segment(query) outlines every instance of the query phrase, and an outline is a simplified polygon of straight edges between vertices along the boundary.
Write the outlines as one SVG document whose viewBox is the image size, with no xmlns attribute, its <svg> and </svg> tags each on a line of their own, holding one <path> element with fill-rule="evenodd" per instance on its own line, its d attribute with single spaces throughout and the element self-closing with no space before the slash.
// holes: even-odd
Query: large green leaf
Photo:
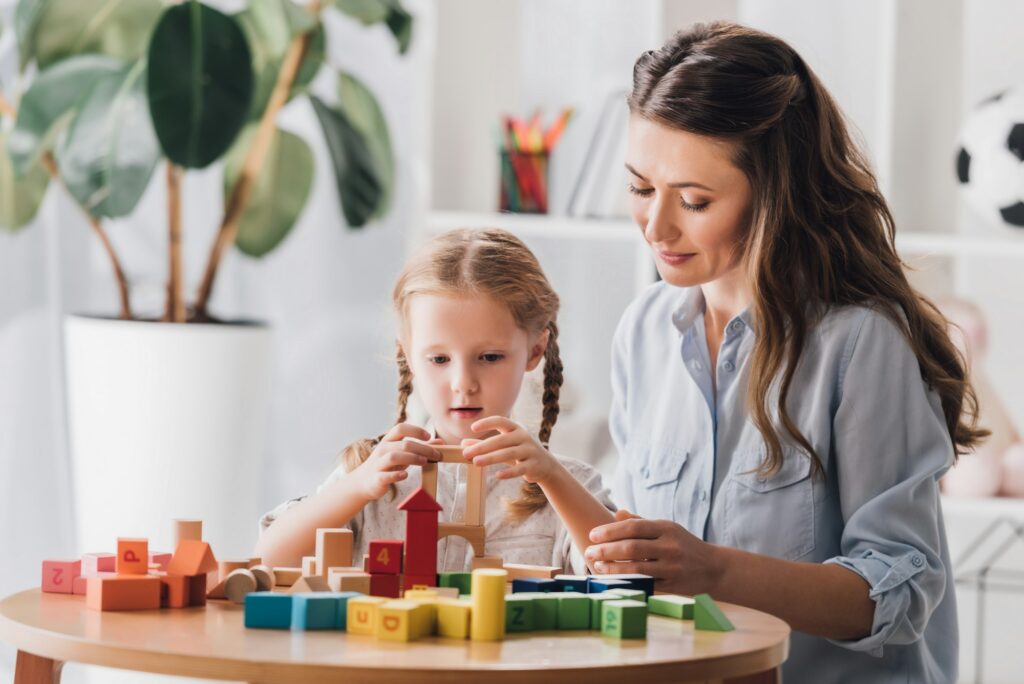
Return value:
<svg viewBox="0 0 1024 684">
<path fill-rule="evenodd" d="M 383 192 L 376 209 L 370 217 L 375 219 L 383 216 L 390 206 L 394 187 L 395 167 L 389 131 L 384 115 L 375 97 L 364 84 L 350 74 L 341 72 L 338 80 L 339 107 L 353 127 L 361 133 L 366 141 L 375 172 L 380 181 Z"/>
<path fill-rule="evenodd" d="M 118 73 L 125 67 L 119 60 L 98 55 L 82 55 L 59 62 L 38 74 L 22 98 L 15 127 L 11 133 L 8 143 L 9 153 L 16 173 L 23 174 L 52 146 L 55 137 L 99 81 Z"/>
<path fill-rule="evenodd" d="M 146 189 L 160 157 L 160 150 L 149 115 L 145 84 L 146 76 L 145 62 L 141 60 L 98 81 L 76 115 L 57 151 L 57 159 L 62 179 L 70 192 L 88 212 L 97 217 L 119 217 L 131 213 Z"/>
<path fill-rule="evenodd" d="M 243 253 L 255 257 L 262 257 L 274 249 L 287 235 L 303 210 L 311 190 L 314 170 L 313 156 L 307 144 L 299 137 L 287 131 L 275 129 L 266 157 L 257 174 L 248 203 L 241 219 L 236 244 Z M 225 160 L 224 191 L 226 200 L 237 182 L 244 159 L 251 145 L 258 125 L 247 126 Z"/>
<path fill-rule="evenodd" d="M 412 17 L 409 13 L 402 5 L 399 0 L 386 0 L 389 6 L 389 10 L 386 20 L 388 27 L 397 40 L 400 53 L 405 54 L 411 42 L 413 21 Z"/>
<path fill-rule="evenodd" d="M 161 0 L 21 0 L 16 11 L 16 21 L 22 69 L 34 57 L 41 69 L 70 56 L 91 53 L 103 54 L 128 61 L 136 59 L 145 53 L 151 32 L 162 10 Z"/>
<path fill-rule="evenodd" d="M 330 3 L 342 12 L 354 18 L 367 26 L 379 23 L 385 23 L 398 42 L 400 52 L 404 54 L 407 50 L 411 41 L 412 29 L 412 17 L 404 7 L 399 0 L 330 0 Z"/>
<path fill-rule="evenodd" d="M 47 189 L 49 175 L 39 163 L 34 164 L 23 177 L 16 176 L 6 150 L 7 146 L 6 134 L 0 131 L 0 228 L 15 229 L 23 227 L 31 221 L 37 212 Z"/>
<path fill-rule="evenodd" d="M 324 134 L 333 163 L 336 183 L 344 215 L 349 226 L 357 228 L 364 226 L 379 210 L 386 193 L 373 154 L 363 134 L 356 128 L 343 111 L 328 106 L 316 96 L 310 97 Z"/>
<path fill-rule="evenodd" d="M 153 123 L 164 154 L 175 163 L 186 168 L 202 168 L 219 158 L 228 150 L 246 121 L 253 95 L 253 75 L 250 51 L 241 28 L 235 19 L 193 0 L 167 9 L 154 30 L 149 51 L 148 98 Z"/>
</svg>

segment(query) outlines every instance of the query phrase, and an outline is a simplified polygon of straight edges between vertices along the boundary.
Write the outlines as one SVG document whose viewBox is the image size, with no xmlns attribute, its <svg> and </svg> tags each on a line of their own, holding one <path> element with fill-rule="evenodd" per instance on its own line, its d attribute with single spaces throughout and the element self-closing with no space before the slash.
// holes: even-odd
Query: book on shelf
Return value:
<svg viewBox="0 0 1024 684">
<path fill-rule="evenodd" d="M 569 201 L 567 212 L 569 216 L 580 218 L 628 218 L 627 173 L 624 167 L 625 162 L 628 116 L 627 91 L 617 89 L 609 94 L 605 101 L 586 152 Z"/>
</svg>

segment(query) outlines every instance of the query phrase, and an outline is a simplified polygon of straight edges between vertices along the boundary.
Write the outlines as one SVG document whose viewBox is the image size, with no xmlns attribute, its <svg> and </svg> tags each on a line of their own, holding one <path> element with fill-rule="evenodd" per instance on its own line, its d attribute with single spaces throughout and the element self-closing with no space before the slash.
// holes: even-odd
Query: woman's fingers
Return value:
<svg viewBox="0 0 1024 684">
<path fill-rule="evenodd" d="M 633 538 L 648 539 L 654 539 L 661 535 L 661 521 L 654 521 L 636 517 L 626 519 L 593 528 L 590 533 L 590 542 L 598 544 Z"/>
<path fill-rule="evenodd" d="M 468 446 L 464 446 L 464 456 L 468 459 L 472 459 L 476 456 L 485 454 L 517 445 L 522 442 L 522 436 L 516 431 L 511 432 L 504 432 L 476 443 Z"/>
<path fill-rule="evenodd" d="M 666 566 L 662 563 L 647 561 L 617 562 L 612 562 L 598 561 L 593 564 L 593 569 L 596 574 L 641 574 L 650 576 L 656 579 L 662 579 L 666 574 Z"/>
<path fill-rule="evenodd" d="M 661 555 L 656 540 L 631 538 L 626 540 L 591 545 L 586 549 L 585 556 L 587 560 L 592 563 L 599 561 L 646 561 L 658 559 Z"/>
<path fill-rule="evenodd" d="M 423 441 L 427 441 L 431 439 L 431 434 L 421 427 L 408 423 L 399 423 L 390 429 L 385 435 L 382 441 L 388 442 L 393 441 L 399 441 L 406 438 L 418 439 Z"/>
</svg>

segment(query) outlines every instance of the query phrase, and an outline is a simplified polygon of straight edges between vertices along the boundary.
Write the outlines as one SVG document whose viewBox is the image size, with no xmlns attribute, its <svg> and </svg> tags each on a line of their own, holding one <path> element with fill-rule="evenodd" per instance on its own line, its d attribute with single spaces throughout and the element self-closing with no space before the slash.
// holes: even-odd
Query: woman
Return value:
<svg viewBox="0 0 1024 684">
<path fill-rule="evenodd" d="M 621 454 L 616 503 L 641 515 L 594 529 L 586 556 L 598 572 L 642 572 L 658 577 L 660 590 L 691 594 L 701 592 L 778 615 L 794 628 L 786 680 L 822 682 L 954 681 L 957 673 L 957 610 L 936 482 L 958 457 L 987 434 L 976 426 L 977 402 L 940 313 L 909 285 L 895 250 L 893 218 L 863 155 L 857 150 L 834 100 L 795 51 L 778 38 L 731 24 L 696 25 L 635 64 L 627 154 L 633 215 L 654 253 L 662 280 L 633 303 L 619 325 L 613 355 L 612 433 Z"/>
</svg>

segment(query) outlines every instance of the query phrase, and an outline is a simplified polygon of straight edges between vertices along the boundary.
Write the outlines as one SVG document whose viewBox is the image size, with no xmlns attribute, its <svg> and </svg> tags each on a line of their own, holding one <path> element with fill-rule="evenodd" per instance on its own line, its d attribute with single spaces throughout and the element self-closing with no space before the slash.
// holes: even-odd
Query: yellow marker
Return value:
<svg viewBox="0 0 1024 684">
<path fill-rule="evenodd" d="M 386 598 L 367 596 L 349 598 L 346 606 L 347 620 L 346 630 L 351 634 L 360 634 L 373 636 L 376 632 L 377 622 L 377 612 L 380 605 L 388 602 Z"/>
<path fill-rule="evenodd" d="M 471 607 L 468 602 L 456 599 L 448 599 L 444 598 L 437 601 L 437 622 L 438 634 L 443 637 L 463 639 L 469 637 L 470 625 Z"/>
<path fill-rule="evenodd" d="M 419 604 L 411 601 L 393 600 L 381 604 L 377 609 L 377 629 L 376 634 L 379 639 L 398 641 L 411 641 L 419 637 L 416 612 Z"/>
<path fill-rule="evenodd" d="M 479 569 L 472 572 L 471 587 L 471 604 L 470 635 L 472 640 L 502 640 L 505 635 L 505 592 L 508 575 L 507 571 L 498 569 Z"/>
</svg>

